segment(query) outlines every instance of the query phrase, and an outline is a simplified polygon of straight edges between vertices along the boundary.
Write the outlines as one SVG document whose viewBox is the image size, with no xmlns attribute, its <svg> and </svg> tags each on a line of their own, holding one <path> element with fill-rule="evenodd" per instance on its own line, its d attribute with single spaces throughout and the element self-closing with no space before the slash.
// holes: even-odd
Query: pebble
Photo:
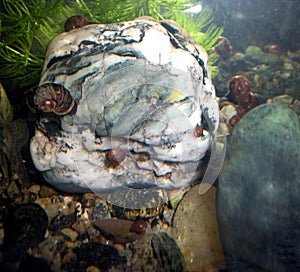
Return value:
<svg viewBox="0 0 300 272">
<path fill-rule="evenodd" d="M 89 243 L 84 243 L 78 246 L 73 249 L 76 255 L 78 260 L 78 264 L 75 268 L 82 268 L 80 269 L 86 268 L 92 265 L 97 267 L 104 271 L 108 271 L 111 267 L 116 266 L 125 262 L 125 259 L 119 255 L 118 251 L 114 247 L 96 242 L 87 242 Z"/>
<path fill-rule="evenodd" d="M 300 100 L 295 99 L 292 105 L 291 104 L 291 108 L 298 114 L 296 115 L 300 115 Z"/>
<path fill-rule="evenodd" d="M 72 241 L 76 241 L 77 237 L 78 237 L 78 233 L 74 230 L 70 228 L 63 228 L 61 231 L 62 233 L 68 237 L 70 237 L 68 238 Z"/>
<path fill-rule="evenodd" d="M 35 203 L 40 205 L 46 212 L 48 216 L 49 220 L 50 220 L 59 214 L 59 205 L 58 203 L 54 203 L 52 202 L 52 198 L 39 198 L 35 200 Z"/>
<path fill-rule="evenodd" d="M 50 197 L 58 194 L 59 193 L 50 187 L 46 186 L 42 186 L 39 193 L 39 196 L 42 198 Z"/>
<path fill-rule="evenodd" d="M 185 271 L 184 259 L 180 250 L 174 239 L 165 232 L 155 234 L 153 233 L 146 235 L 136 243 L 132 246 L 134 247 L 131 262 L 131 271 L 165 271 L 180 272 Z"/>
<path fill-rule="evenodd" d="M 205 194 L 199 195 L 199 185 L 196 185 L 184 196 L 177 209 L 173 221 L 173 228 L 171 229 L 171 233 L 179 247 L 184 257 L 186 264 L 187 271 L 218 271 L 225 268 L 225 262 L 216 222 L 215 200 L 216 188 L 212 186 Z"/>
<path fill-rule="evenodd" d="M 228 125 L 230 120 L 233 116 L 237 115 L 237 113 L 235 105 L 231 103 L 228 103 L 228 104 L 223 107 L 222 106 L 221 113 L 226 120 L 226 122 Z"/>
<path fill-rule="evenodd" d="M 11 182 L 7 188 L 7 194 L 10 199 L 13 199 L 22 195 L 20 191 L 16 182 L 14 181 L 12 182 Z"/>
<path fill-rule="evenodd" d="M 77 262 L 78 262 L 76 254 L 75 254 L 71 248 L 69 248 L 66 253 L 62 256 L 61 265 L 62 263 L 62 268 L 63 270 L 70 271 L 70 267 L 71 268 L 75 266 L 76 266 Z"/>
<path fill-rule="evenodd" d="M 4 236 L 4 228 L 0 228 L 0 248 L 3 244 Z"/>
<path fill-rule="evenodd" d="M 273 103 L 281 104 L 286 106 L 290 106 L 293 100 L 293 97 L 289 95 L 282 95 L 274 97 L 271 101 Z"/>
<path fill-rule="evenodd" d="M 27 250 L 31 247 L 37 246 L 40 242 L 44 240 L 46 232 L 48 225 L 48 219 L 47 215 L 43 209 L 37 204 L 32 203 L 30 204 L 18 205 L 14 207 L 9 207 L 7 216 L 4 220 L 4 240 L 3 247 L 4 259 L 8 261 L 15 261 L 25 256 Z"/>
<path fill-rule="evenodd" d="M 59 256 L 59 252 L 65 250 L 65 246 L 64 245 L 65 239 L 63 235 L 57 235 L 51 236 L 50 234 L 43 242 L 39 243 L 38 247 L 40 251 L 40 256 L 47 261 L 53 271 L 58 271 L 58 268 L 59 270 L 61 266 L 61 262 L 60 259 L 56 265 L 55 262 Z"/>
<path fill-rule="evenodd" d="M 28 192 L 32 193 L 37 195 L 37 193 L 38 195 L 41 189 L 41 186 L 39 185 L 33 184 L 35 185 L 33 185 L 28 188 Z"/>
<path fill-rule="evenodd" d="M 86 272 L 101 272 L 99 268 L 95 266 L 92 265 L 92 266 L 87 267 Z"/>
<path fill-rule="evenodd" d="M 141 238 L 145 234 L 145 230 L 144 230 L 140 233 L 135 232 L 131 231 L 132 226 L 134 225 L 134 221 L 127 220 L 123 219 L 111 219 L 109 220 L 96 220 L 94 221 L 94 225 L 99 229 L 101 233 L 109 239 L 117 243 L 123 244 L 130 243 L 131 243 Z"/>
</svg>

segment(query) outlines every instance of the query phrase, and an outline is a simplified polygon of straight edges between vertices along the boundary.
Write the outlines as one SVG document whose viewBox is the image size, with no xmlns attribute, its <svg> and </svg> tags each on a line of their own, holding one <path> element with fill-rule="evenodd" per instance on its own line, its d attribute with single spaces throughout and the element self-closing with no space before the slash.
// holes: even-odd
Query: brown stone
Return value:
<svg viewBox="0 0 300 272">
<path fill-rule="evenodd" d="M 216 191 L 215 187 L 211 187 L 205 194 L 201 195 L 199 193 L 199 184 L 190 190 L 183 198 L 176 211 L 173 222 L 173 228 L 171 232 L 181 251 L 184 257 L 188 271 L 218 271 L 225 267 L 225 263 L 217 226 L 215 206 L 215 195 Z"/>
</svg>

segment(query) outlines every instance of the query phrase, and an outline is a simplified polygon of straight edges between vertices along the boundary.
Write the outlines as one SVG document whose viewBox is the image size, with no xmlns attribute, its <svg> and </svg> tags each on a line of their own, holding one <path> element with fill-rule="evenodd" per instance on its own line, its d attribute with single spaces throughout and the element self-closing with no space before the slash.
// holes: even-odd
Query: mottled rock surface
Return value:
<svg viewBox="0 0 300 272">
<path fill-rule="evenodd" d="M 150 202 L 152 207 L 166 199 L 167 192 L 153 191 L 149 188 L 173 190 L 187 186 L 199 176 L 198 162 L 204 157 L 217 130 L 219 121 L 219 111 L 214 88 L 211 81 L 210 69 L 206 51 L 189 37 L 187 33 L 177 24 L 171 21 L 160 21 L 145 16 L 131 21 L 105 25 L 99 24 L 90 24 L 58 35 L 49 43 L 39 86 L 34 98 L 36 106 L 44 112 L 31 143 L 31 152 L 34 164 L 50 184 L 63 191 L 74 193 L 91 191 L 99 193 L 121 189 L 120 193 L 133 188 L 139 190 L 139 194 L 134 195 L 138 208 Z M 131 201 L 123 206 L 130 207 L 135 202 Z M 194 133 L 201 126 L 201 134 Z M 111 198 L 112 203 L 121 204 Z M 117 199 L 121 198 L 118 192 Z"/>
<path fill-rule="evenodd" d="M 244 116 L 232 132 L 228 141 L 226 158 L 220 175 L 217 194 L 217 216 L 220 233 L 228 268 L 233 271 L 300 271 L 300 255 L 299 251 L 300 239 L 299 217 L 300 205 L 299 196 L 300 192 L 300 133 L 299 120 L 296 114 L 286 106 L 275 104 L 265 104 L 254 109 Z"/>
</svg>

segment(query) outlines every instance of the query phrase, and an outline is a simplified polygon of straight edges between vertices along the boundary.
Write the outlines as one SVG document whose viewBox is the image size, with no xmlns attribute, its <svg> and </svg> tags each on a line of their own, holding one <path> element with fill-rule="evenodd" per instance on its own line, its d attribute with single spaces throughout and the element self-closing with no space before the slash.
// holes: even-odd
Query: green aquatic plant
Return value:
<svg viewBox="0 0 300 272">
<path fill-rule="evenodd" d="M 185 28 L 194 40 L 210 52 L 223 30 L 214 26 L 212 22 L 211 10 L 207 8 L 203 9 L 200 14 L 188 14 L 183 11 L 190 0 L 106 0 L 99 1 L 83 0 L 2 0 L 0 4 L 0 79 L 10 79 L 15 82 L 20 86 L 24 88 L 37 84 L 43 66 L 46 49 L 48 44 L 53 37 L 65 30 L 63 28 L 65 19 L 73 15 L 82 15 L 88 18 L 90 22 L 109 23 L 131 20 L 139 16 L 151 16 L 157 19 L 163 19 L 168 18 L 176 21 Z M 216 67 L 212 65 L 212 75 L 216 74 Z M 213 55 L 210 59 L 211 64 L 215 63 Z"/>
<path fill-rule="evenodd" d="M 63 5 L 63 0 L 31 0 L 27 1 L 21 0 L 4 0 L 1 2 L 0 25 L 0 78 L 11 79 L 20 83 L 25 87 L 37 82 L 43 65 L 43 61 L 47 44 L 54 35 L 58 33 L 58 28 L 56 24 L 49 21 L 49 18 L 57 18 L 57 12 Z M 48 26 L 52 31 L 43 31 Z"/>
<path fill-rule="evenodd" d="M 223 32 L 223 28 L 218 27 L 213 24 L 212 12 L 210 8 L 206 7 L 200 13 L 196 14 L 188 14 L 183 11 L 174 12 L 166 15 L 167 17 L 175 21 L 181 25 L 197 43 L 203 47 L 209 54 L 209 59 L 211 67 L 211 72 L 213 78 L 218 72 L 218 67 L 214 65 L 217 60 L 217 55 L 211 53 L 215 46 L 217 41 Z"/>
</svg>

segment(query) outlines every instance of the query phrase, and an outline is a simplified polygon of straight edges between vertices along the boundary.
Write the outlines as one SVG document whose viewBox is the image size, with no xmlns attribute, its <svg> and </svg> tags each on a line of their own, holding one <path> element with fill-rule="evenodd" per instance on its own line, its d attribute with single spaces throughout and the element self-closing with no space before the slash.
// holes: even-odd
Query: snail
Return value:
<svg viewBox="0 0 300 272">
<path fill-rule="evenodd" d="M 107 166 L 110 167 L 110 166 L 114 168 L 118 166 L 121 162 L 125 160 L 127 153 L 127 151 L 123 149 L 119 148 L 115 148 L 108 151 L 106 155 L 107 162 Z"/>
<path fill-rule="evenodd" d="M 251 85 L 251 84 L 248 78 L 242 75 L 235 75 L 231 80 L 229 84 L 229 96 L 233 101 L 237 103 L 236 108 L 236 110 L 237 114 L 230 119 L 229 123 L 233 126 L 249 111 L 253 108 L 259 105 L 259 101 L 257 97 L 254 93 L 250 91 Z"/>
<path fill-rule="evenodd" d="M 64 28 L 66 32 L 67 32 L 73 29 L 82 27 L 86 25 L 91 24 L 84 16 L 77 15 L 69 17 L 67 20 L 66 20 Z"/>
<path fill-rule="evenodd" d="M 52 83 L 47 83 L 40 86 L 39 87 L 34 97 L 34 102 L 37 107 L 41 110 L 45 112 L 53 112 L 59 115 L 64 115 L 70 113 L 75 110 L 76 104 L 70 93 L 66 88 L 61 85 Z"/>
</svg>

